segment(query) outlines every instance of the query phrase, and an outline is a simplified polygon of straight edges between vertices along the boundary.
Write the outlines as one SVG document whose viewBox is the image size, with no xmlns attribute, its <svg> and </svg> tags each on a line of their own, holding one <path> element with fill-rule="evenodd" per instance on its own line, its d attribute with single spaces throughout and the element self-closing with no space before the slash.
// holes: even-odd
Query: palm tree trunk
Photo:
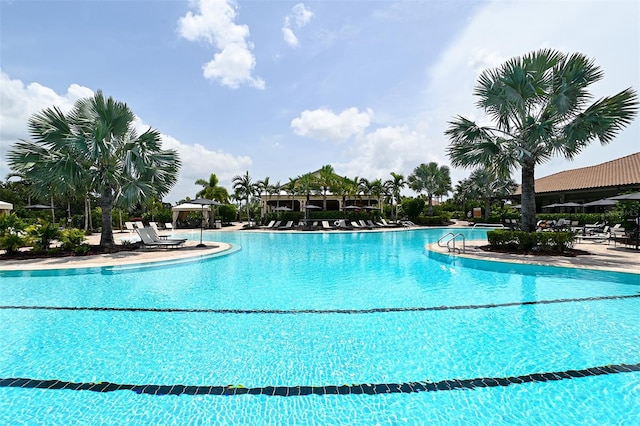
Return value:
<svg viewBox="0 0 640 426">
<path fill-rule="evenodd" d="M 100 247 L 113 248 L 115 245 L 112 228 L 112 219 L 113 197 L 113 191 L 109 188 L 105 188 L 102 193 L 101 197 L 102 217 L 102 229 L 100 243 Z"/>
<path fill-rule="evenodd" d="M 84 230 L 85 232 L 89 230 L 89 224 L 90 212 L 89 201 L 88 197 L 85 197 L 84 203 L 85 211 L 85 217 Z"/>
<path fill-rule="evenodd" d="M 428 194 L 429 212 L 429 216 L 433 216 L 433 206 L 432 201 L 433 203 L 433 198 L 432 194 Z"/>
<path fill-rule="evenodd" d="M 522 218 L 521 225 L 523 231 L 530 232 L 534 232 L 536 228 L 536 219 L 535 193 L 534 164 L 530 162 L 522 162 L 521 181 L 522 179 L 521 211 Z"/>
<path fill-rule="evenodd" d="M 488 219 L 490 214 L 490 198 L 486 198 L 485 201 L 485 219 Z"/>
</svg>

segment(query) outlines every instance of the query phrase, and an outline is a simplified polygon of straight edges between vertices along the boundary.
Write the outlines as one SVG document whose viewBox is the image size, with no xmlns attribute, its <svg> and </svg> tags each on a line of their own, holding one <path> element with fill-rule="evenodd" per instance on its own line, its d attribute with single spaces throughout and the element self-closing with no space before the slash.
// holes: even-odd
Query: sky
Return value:
<svg viewBox="0 0 640 426">
<path fill-rule="evenodd" d="M 0 0 L 0 179 L 10 173 L 5 155 L 14 142 L 28 138 L 27 121 L 32 114 L 55 105 L 67 112 L 77 99 L 90 96 L 97 90 L 129 105 L 136 115 L 138 129 L 155 128 L 163 134 L 163 147 L 178 150 L 183 164 L 176 185 L 164 200 L 172 203 L 194 195 L 201 188 L 193 183 L 214 173 L 231 192 L 233 177 L 248 171 L 252 179 L 283 183 L 330 163 L 339 175 L 388 180 L 392 171 L 408 176 L 419 163 L 451 164 L 446 155 L 448 122 L 458 115 L 482 122 L 487 119 L 476 107 L 472 93 L 480 73 L 507 60 L 543 48 L 584 53 L 603 69 L 604 79 L 590 87 L 595 99 L 632 87 L 640 91 L 640 3 L 636 0 L 527 1 L 507 0 L 349 1 L 113 0 L 94 1 L 71 0 Z M 638 118 L 606 147 L 595 141 L 572 161 L 557 157 L 536 168 L 536 177 L 601 163 L 640 151 L 640 122 Z M 453 184 L 469 176 L 471 170 L 451 168 Z M 513 177 L 520 182 L 518 170 Z"/>
</svg>

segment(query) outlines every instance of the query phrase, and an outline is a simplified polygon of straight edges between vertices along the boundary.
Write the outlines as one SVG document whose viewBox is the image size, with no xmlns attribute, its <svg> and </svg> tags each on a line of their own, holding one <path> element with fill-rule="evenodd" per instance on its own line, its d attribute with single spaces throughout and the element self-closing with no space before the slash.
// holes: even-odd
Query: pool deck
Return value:
<svg viewBox="0 0 640 426">
<path fill-rule="evenodd" d="M 204 248 L 196 247 L 199 241 L 199 233 L 192 230 L 176 230 L 175 236 L 185 235 L 191 238 L 184 246 L 178 249 L 142 249 L 130 252 L 122 252 L 110 254 L 74 257 L 19 260 L 0 260 L 0 271 L 22 271 L 71 268 L 90 268 L 127 265 L 145 263 L 176 261 L 211 256 L 228 250 L 232 247 L 226 243 L 207 241 Z M 465 253 L 452 255 L 495 261 L 590 269 L 640 274 L 640 251 L 604 243 L 584 242 L 576 244 L 575 248 L 591 253 L 574 257 L 552 256 L 533 256 L 486 252 L 478 248 L 487 241 L 467 241 Z M 242 229 L 242 223 L 214 231 L 204 231 L 208 234 Z M 430 244 L 425 248 L 442 253 L 448 253 L 446 247 L 440 247 L 436 244 Z M 402 231 L 406 229 L 421 229 L 419 228 L 392 228 L 379 230 L 361 231 L 356 232 L 375 232 Z M 89 244 L 99 243 L 100 234 L 87 237 Z M 127 233 L 115 233 L 116 240 L 126 237 Z M 461 223 L 460 227 L 469 229 Z M 318 232 L 335 232 L 333 231 L 314 231 Z M 267 231 L 249 231 L 253 232 L 269 232 Z"/>
</svg>

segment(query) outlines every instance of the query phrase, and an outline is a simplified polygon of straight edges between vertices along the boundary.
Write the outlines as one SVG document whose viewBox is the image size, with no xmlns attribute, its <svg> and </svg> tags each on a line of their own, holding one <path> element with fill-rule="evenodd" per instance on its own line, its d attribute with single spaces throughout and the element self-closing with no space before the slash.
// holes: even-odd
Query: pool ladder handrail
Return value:
<svg viewBox="0 0 640 426">
<path fill-rule="evenodd" d="M 439 247 L 447 247 L 448 252 L 454 251 L 455 253 L 456 249 L 459 253 L 464 253 L 466 250 L 466 239 L 463 233 L 457 233 L 449 232 L 443 236 L 439 239 L 437 243 Z M 458 248 L 455 244 L 459 236 L 462 240 L 462 249 Z M 445 238 L 450 237 L 446 242 L 446 245 L 441 244 Z"/>
</svg>

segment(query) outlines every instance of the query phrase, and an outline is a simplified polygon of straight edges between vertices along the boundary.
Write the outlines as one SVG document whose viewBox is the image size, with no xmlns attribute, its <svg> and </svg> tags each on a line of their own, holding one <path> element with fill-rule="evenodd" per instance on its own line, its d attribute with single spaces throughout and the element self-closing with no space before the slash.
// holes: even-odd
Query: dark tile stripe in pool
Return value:
<svg viewBox="0 0 640 426">
<path fill-rule="evenodd" d="M 76 307 L 54 306 L 29 306 L 25 305 L 5 306 L 0 306 L 0 310 L 42 310 L 65 311 L 113 311 L 136 312 L 179 313 L 203 313 L 226 314 L 366 314 L 377 313 L 410 312 L 456 310 L 481 309 L 548 304 L 580 302 L 623 299 L 640 298 L 640 294 L 632 295 L 601 296 L 582 298 L 573 298 L 520 302 L 511 302 L 499 304 L 465 305 L 422 307 L 371 308 L 367 309 L 328 309 L 324 310 L 308 309 L 277 310 L 273 309 L 221 309 L 199 308 L 155 308 L 133 307 Z"/>
<path fill-rule="evenodd" d="M 42 380 L 22 378 L 0 378 L 0 387 L 58 390 L 62 389 L 80 391 L 107 392 L 122 390 L 129 390 L 139 394 L 160 395 L 217 395 L 221 396 L 248 395 L 283 396 L 326 395 L 336 395 L 408 393 L 460 390 L 472 390 L 476 388 L 499 387 L 529 383 L 555 381 L 587 377 L 640 371 L 640 363 L 599 366 L 580 370 L 569 370 L 557 372 L 538 373 L 500 378 L 451 379 L 435 382 L 430 381 L 386 384 L 364 384 L 317 386 L 273 386 L 248 388 L 239 385 L 217 386 L 158 385 L 143 384 L 137 385 L 106 382 L 86 382 L 78 383 L 55 380 Z"/>
</svg>

